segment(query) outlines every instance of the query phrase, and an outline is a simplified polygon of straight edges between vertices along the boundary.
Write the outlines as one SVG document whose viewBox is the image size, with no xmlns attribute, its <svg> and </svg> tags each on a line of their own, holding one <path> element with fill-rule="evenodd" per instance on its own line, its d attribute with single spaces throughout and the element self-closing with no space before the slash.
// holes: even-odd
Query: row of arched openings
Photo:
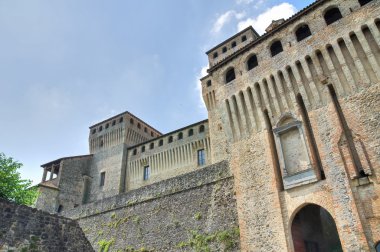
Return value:
<svg viewBox="0 0 380 252">
<path fill-rule="evenodd" d="M 247 39 L 246 35 L 243 35 L 241 38 L 241 42 L 245 42 Z M 231 44 L 231 48 L 237 47 L 235 46 L 237 45 L 236 41 L 232 41 Z M 227 52 L 227 48 L 225 45 L 222 49 L 222 53 L 226 53 Z M 213 57 L 215 60 L 218 56 L 218 52 L 214 52 Z"/>
<path fill-rule="evenodd" d="M 325 12 L 323 17 L 327 26 L 337 21 L 343 17 L 338 7 L 329 7 Z M 312 35 L 310 28 L 307 24 L 302 24 L 298 26 L 294 32 L 297 42 L 299 42 Z M 281 41 L 282 40 L 276 40 L 272 42 L 269 48 L 271 56 L 273 57 L 283 51 L 283 47 Z M 257 56 L 254 54 L 247 59 L 246 65 L 248 71 L 258 66 Z M 235 72 L 233 67 L 226 72 L 225 77 L 225 82 L 228 83 L 235 79 Z M 359 4 L 362 6 L 374 0 L 359 0 Z"/>
<path fill-rule="evenodd" d="M 204 125 L 200 125 L 198 129 L 199 134 L 200 133 L 202 133 L 205 131 L 205 127 Z M 187 133 L 188 137 L 190 137 L 194 135 L 194 129 L 189 129 Z M 180 140 L 184 138 L 183 132 L 179 132 L 177 135 L 177 140 Z M 167 141 L 168 143 L 172 143 L 174 139 L 174 137 L 173 136 L 169 136 Z M 164 142 L 163 138 L 158 141 L 158 146 L 163 146 Z M 149 145 L 149 149 L 154 149 L 155 144 L 153 143 L 155 142 L 151 142 Z M 141 152 L 145 152 L 145 146 L 144 144 L 141 148 Z M 135 148 L 132 153 L 134 155 L 138 154 L 137 153 L 137 149 Z"/>
</svg>

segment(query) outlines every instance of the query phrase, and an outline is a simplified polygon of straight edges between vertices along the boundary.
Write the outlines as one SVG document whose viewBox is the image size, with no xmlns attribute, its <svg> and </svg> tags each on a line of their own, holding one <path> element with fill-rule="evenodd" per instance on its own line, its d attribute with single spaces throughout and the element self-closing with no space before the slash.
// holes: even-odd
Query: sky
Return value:
<svg viewBox="0 0 380 252">
<path fill-rule="evenodd" d="M 0 8 L 0 151 L 22 163 L 21 176 L 25 179 L 31 179 L 35 185 L 40 182 L 42 175 L 40 165 L 62 157 L 88 154 L 88 142 L 89 126 L 121 112 L 128 111 L 134 114 L 163 133 L 171 131 L 207 118 L 207 112 L 200 95 L 199 78 L 205 75 L 207 67 L 206 51 L 250 25 L 261 35 L 272 20 L 289 17 L 313 1 L 305 0 L 280 1 L 276 0 L 128 0 L 105 1 L 101 0 L 1 0 Z"/>
</svg>

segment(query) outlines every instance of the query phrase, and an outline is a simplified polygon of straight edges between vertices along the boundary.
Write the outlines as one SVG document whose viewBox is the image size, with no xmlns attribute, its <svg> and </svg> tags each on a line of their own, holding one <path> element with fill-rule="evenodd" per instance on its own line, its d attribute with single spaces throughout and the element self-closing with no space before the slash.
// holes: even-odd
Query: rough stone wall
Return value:
<svg viewBox="0 0 380 252">
<path fill-rule="evenodd" d="M 94 251 L 81 229 L 77 222 L 66 218 L 53 215 L 25 206 L 15 204 L 0 198 L 0 251 L 70 251 L 74 252 L 81 251 Z"/>
<path fill-rule="evenodd" d="M 318 1 L 311 11 L 298 17 L 281 29 L 260 38 L 259 42 L 211 70 L 209 75 L 202 79 L 203 95 L 206 100 L 214 93 L 213 101 L 208 107 L 213 160 L 228 159 L 235 178 L 235 186 L 241 235 L 241 246 L 243 251 L 294 251 L 290 230 L 293 218 L 300 209 L 307 204 L 313 203 L 324 207 L 334 218 L 344 251 L 374 251 L 374 244 L 379 241 L 379 186 L 378 175 L 380 167 L 379 153 L 379 88 L 380 74 L 379 50 L 380 42 L 379 1 L 373 1 L 361 7 L 357 1 L 337 1 Z M 280 156 L 281 148 L 271 145 L 269 136 L 273 134 L 272 130 L 277 129 L 282 119 L 289 116 L 302 123 L 302 128 L 305 132 L 307 127 L 297 95 L 301 95 L 305 104 L 326 179 L 315 181 L 286 190 L 281 190 L 277 185 L 287 177 L 283 170 L 276 174 L 275 149 Z M 362 178 L 353 173 L 353 161 L 350 156 L 339 118 L 327 86 L 323 84 L 324 80 L 334 86 L 345 118 L 354 138 L 354 142 L 364 169 L 369 176 Z M 338 6 L 343 18 L 327 26 L 323 16 L 326 10 L 332 6 Z M 296 41 L 294 31 L 302 23 L 309 25 L 312 35 L 301 41 Z M 280 38 L 284 51 L 272 57 L 269 48 L 272 42 Z M 246 62 L 252 54 L 257 54 L 258 66 L 251 70 L 247 70 Z M 236 79 L 226 84 L 225 79 L 226 70 L 235 69 Z M 305 142 L 309 153 L 314 153 L 312 139 L 305 133 Z M 314 157 L 310 155 L 311 165 L 315 173 L 319 173 Z M 266 111 L 272 128 L 265 121 Z M 212 80 L 212 86 L 207 86 L 207 80 Z"/>
<path fill-rule="evenodd" d="M 122 174 L 122 168 L 125 163 L 125 153 L 126 147 L 123 143 L 115 146 L 110 147 L 96 153 L 94 153 L 88 175 L 92 178 L 91 181 L 89 201 L 94 201 L 113 196 L 118 194 L 120 189 L 120 178 Z M 100 186 L 100 176 L 101 172 L 105 172 L 105 182 L 103 186 Z"/>
<path fill-rule="evenodd" d="M 111 251 L 123 250 L 130 251 L 192 251 L 196 249 L 205 249 L 209 248 L 213 251 L 221 251 L 226 248 L 230 251 L 239 251 L 239 233 L 238 229 L 235 197 L 233 191 L 234 182 L 227 163 L 223 162 L 180 176 L 153 184 L 133 191 L 100 201 L 91 203 L 63 213 L 64 215 L 77 219 L 93 247 L 98 249 L 102 246 L 110 246 Z"/>
</svg>

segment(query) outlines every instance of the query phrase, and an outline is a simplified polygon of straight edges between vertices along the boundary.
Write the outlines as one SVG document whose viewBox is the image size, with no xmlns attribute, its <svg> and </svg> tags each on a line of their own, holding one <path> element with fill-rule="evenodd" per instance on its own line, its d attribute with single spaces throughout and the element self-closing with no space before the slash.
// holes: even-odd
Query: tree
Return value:
<svg viewBox="0 0 380 252">
<path fill-rule="evenodd" d="M 20 204 L 28 205 L 32 205 L 35 201 L 37 197 L 38 192 L 36 187 L 31 187 L 32 181 L 30 180 L 25 180 L 21 179 L 20 173 L 18 171 L 23 165 L 10 157 L 6 157 L 4 153 L 0 153 L 0 197 L 14 202 Z"/>
</svg>

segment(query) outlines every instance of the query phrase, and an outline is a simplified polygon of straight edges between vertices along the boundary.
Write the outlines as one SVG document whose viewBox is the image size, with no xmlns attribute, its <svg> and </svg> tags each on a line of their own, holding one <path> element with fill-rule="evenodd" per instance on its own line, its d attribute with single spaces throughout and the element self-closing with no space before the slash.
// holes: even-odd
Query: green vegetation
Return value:
<svg viewBox="0 0 380 252">
<path fill-rule="evenodd" d="M 194 230 L 190 231 L 191 235 L 190 239 L 186 242 L 182 241 L 177 244 L 177 248 L 182 248 L 189 247 L 193 248 L 197 252 L 210 252 L 211 250 L 210 245 L 213 241 L 223 245 L 224 251 L 230 251 L 237 246 L 239 239 L 239 228 L 234 228 L 232 229 L 223 231 L 219 231 L 211 234 L 201 234 Z"/>
<path fill-rule="evenodd" d="M 14 202 L 18 204 L 33 205 L 38 196 L 38 192 L 36 187 L 31 187 L 31 180 L 25 180 L 21 179 L 20 173 L 18 171 L 23 165 L 10 157 L 6 157 L 4 153 L 0 153 L 0 197 Z"/>
<path fill-rule="evenodd" d="M 194 215 L 194 219 L 196 220 L 200 220 L 202 217 L 201 213 L 199 212 L 198 212 Z"/>
<path fill-rule="evenodd" d="M 106 240 L 101 240 L 98 242 L 99 248 L 99 252 L 108 252 L 110 247 L 114 244 L 115 240 L 113 239 L 112 239 L 108 241 Z"/>
</svg>

